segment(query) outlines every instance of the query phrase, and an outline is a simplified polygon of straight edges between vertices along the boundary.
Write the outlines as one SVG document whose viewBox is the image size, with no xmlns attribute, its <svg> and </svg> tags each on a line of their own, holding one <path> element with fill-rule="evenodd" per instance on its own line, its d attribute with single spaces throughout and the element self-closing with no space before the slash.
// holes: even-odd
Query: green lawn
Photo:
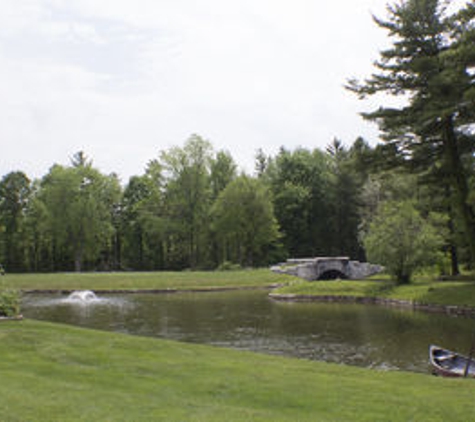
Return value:
<svg viewBox="0 0 475 422">
<path fill-rule="evenodd" d="M 24 290 L 39 290 L 58 289 L 71 290 L 82 289 L 103 290 L 126 289 L 199 289 L 222 288 L 257 287 L 269 286 L 274 284 L 285 283 L 289 281 L 289 276 L 275 274 L 268 269 L 259 269 L 255 270 L 227 271 L 220 272 L 216 271 L 153 272 L 109 272 L 75 273 L 19 274 L 8 274 L 0 279 L 12 287 Z"/>
<path fill-rule="evenodd" d="M 473 395 L 475 385 L 472 380 L 450 380 L 419 374 L 399 372 L 381 372 L 346 366 L 271 356 L 149 338 L 137 337 L 40 322 L 0 322 L 0 418 L 1 422 L 32 421 L 102 421 L 293 421 L 472 421 L 475 410 Z"/>
</svg>

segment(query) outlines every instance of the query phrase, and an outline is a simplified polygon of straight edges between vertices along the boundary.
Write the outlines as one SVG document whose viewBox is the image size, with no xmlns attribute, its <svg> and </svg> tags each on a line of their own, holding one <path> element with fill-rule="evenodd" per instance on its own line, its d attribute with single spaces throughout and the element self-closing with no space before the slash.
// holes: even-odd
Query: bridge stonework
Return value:
<svg viewBox="0 0 475 422">
<path fill-rule="evenodd" d="M 271 270 L 277 273 L 288 274 L 311 281 L 317 280 L 334 279 L 362 279 L 378 273 L 382 271 L 384 267 L 363 262 L 351 260 L 347 257 L 316 257 L 314 258 L 290 259 L 285 262 L 272 267 Z"/>
</svg>

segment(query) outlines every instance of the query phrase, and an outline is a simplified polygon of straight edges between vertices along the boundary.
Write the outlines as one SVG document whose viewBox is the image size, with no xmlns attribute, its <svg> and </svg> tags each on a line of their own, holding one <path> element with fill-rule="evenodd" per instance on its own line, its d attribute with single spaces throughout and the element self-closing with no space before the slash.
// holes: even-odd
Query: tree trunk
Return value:
<svg viewBox="0 0 475 422">
<path fill-rule="evenodd" d="M 475 220 L 473 210 L 468 202 L 468 194 L 469 192 L 467 178 L 463 166 L 457 142 L 457 139 L 453 123 L 453 117 L 450 116 L 445 119 L 444 126 L 444 151 L 449 175 L 451 179 L 450 181 L 453 188 L 454 200 L 454 207 L 462 220 L 467 245 L 471 263 L 475 263 Z"/>
<path fill-rule="evenodd" d="M 451 274 L 452 276 L 456 276 L 460 275 L 459 267 L 458 262 L 458 258 L 457 249 L 455 245 L 451 245 L 450 247 L 451 265 Z"/>
<path fill-rule="evenodd" d="M 457 276 L 460 274 L 459 267 L 458 252 L 457 247 L 455 241 L 455 228 L 454 221 L 455 217 L 454 214 L 453 205 L 451 202 L 451 197 L 452 197 L 450 185 L 446 183 L 445 186 L 445 198 L 448 202 L 447 203 L 447 210 L 448 220 L 447 225 L 449 232 L 449 242 L 448 250 L 450 254 L 451 266 L 451 270 L 450 274 L 453 276 Z"/>
<path fill-rule="evenodd" d="M 449 249 L 451 261 L 451 276 L 457 276 L 460 274 L 459 267 L 457 247 L 455 244 L 454 239 L 455 232 L 454 227 L 452 207 L 449 207 L 449 217 L 448 224 L 450 236 L 450 242 Z"/>
<path fill-rule="evenodd" d="M 82 266 L 82 252 L 80 249 L 76 251 L 75 258 L 75 272 L 81 272 Z"/>
</svg>

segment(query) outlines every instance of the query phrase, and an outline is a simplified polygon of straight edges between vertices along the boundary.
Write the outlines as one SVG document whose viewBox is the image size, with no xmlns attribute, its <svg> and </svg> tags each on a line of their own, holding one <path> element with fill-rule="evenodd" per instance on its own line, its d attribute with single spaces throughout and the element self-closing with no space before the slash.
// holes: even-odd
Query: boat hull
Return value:
<svg viewBox="0 0 475 422">
<path fill-rule="evenodd" d="M 430 363 L 434 374 L 446 377 L 464 377 L 468 366 L 468 370 L 466 376 L 470 378 L 475 378 L 475 358 L 471 359 L 452 351 L 431 344 L 429 352 Z"/>
</svg>

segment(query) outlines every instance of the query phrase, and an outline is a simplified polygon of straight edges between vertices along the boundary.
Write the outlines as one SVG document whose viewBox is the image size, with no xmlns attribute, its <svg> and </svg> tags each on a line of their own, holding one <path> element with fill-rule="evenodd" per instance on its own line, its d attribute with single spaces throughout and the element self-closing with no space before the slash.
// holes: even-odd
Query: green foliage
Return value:
<svg viewBox="0 0 475 422">
<path fill-rule="evenodd" d="M 295 257 L 314 256 L 328 251 L 330 229 L 328 223 L 330 216 L 329 200 L 330 184 L 330 160 L 328 155 L 319 150 L 310 151 L 301 147 L 291 152 L 282 148 L 275 159 L 268 163 L 265 177 L 261 176 L 260 180 L 267 180 L 272 191 L 275 213 L 282 235 L 282 241 L 288 254 Z"/>
<path fill-rule="evenodd" d="M 443 244 L 443 238 L 429 221 L 423 218 L 410 202 L 388 202 L 383 204 L 369 227 L 369 231 L 365 236 L 363 241 L 370 261 L 383 265 L 389 274 L 393 276 L 398 283 L 402 284 L 409 283 L 414 272 L 418 269 L 435 262 L 439 256 L 440 249 Z"/>
<path fill-rule="evenodd" d="M 8 198 L 15 198 L 14 192 L 26 192 L 24 199 L 13 201 L 0 197 L 0 258 L 7 265 L 6 252 L 14 253 L 20 266 L 5 265 L 9 271 L 52 271 L 125 269 L 152 271 L 156 270 L 213 269 L 228 261 L 243 267 L 266 265 L 293 256 L 343 255 L 362 260 L 366 259 L 360 238 L 366 234 L 380 204 L 385 201 L 412 199 L 426 216 L 434 210 L 448 217 L 437 226 L 442 233 L 449 227 L 450 235 L 444 233 L 445 247 L 454 263 L 454 244 L 460 247 L 460 256 L 465 257 L 460 214 L 453 210 L 450 188 L 446 184 L 446 171 L 438 162 L 427 171 L 423 178 L 410 175 L 403 168 L 390 170 L 381 164 L 389 157 L 377 147 L 373 149 L 360 138 L 348 149 L 336 138 L 325 151 L 300 148 L 293 151 L 282 149 L 276 157 L 266 157 L 258 177 L 236 176 L 236 165 L 227 152 L 214 153 L 210 143 L 195 134 L 188 139 L 183 147 L 173 147 L 149 162 L 143 175 L 132 177 L 122 190 L 116 175 L 102 175 L 83 154 L 76 154 L 70 167 L 54 165 L 43 179 L 30 183 L 26 177 L 14 178 L 27 183 L 9 183 Z M 440 268 L 448 268 L 446 261 Z M 17 208 L 8 206 L 17 203 Z"/>
<path fill-rule="evenodd" d="M 25 242 L 26 234 L 24 225 L 26 220 L 25 216 L 32 193 L 32 187 L 31 182 L 25 174 L 19 170 L 5 175 L 0 182 L 0 259 L 10 272 L 22 271 L 26 270 L 26 253 L 23 246 Z"/>
<path fill-rule="evenodd" d="M 245 176 L 240 176 L 230 183 L 219 196 L 211 211 L 214 232 L 218 243 L 218 250 L 221 256 L 220 261 L 229 261 L 245 266 L 252 266 L 269 263 L 270 252 L 275 245 L 279 237 L 278 228 L 269 192 L 266 186 L 258 180 Z"/>
<path fill-rule="evenodd" d="M 163 182 L 163 166 L 157 161 L 153 161 L 148 164 L 145 175 L 131 177 L 128 184 L 123 192 L 120 217 L 121 221 L 122 251 L 122 266 L 129 269 L 153 270 L 163 266 L 164 256 L 164 244 L 166 237 L 166 217 L 164 213 Z"/>
<path fill-rule="evenodd" d="M 7 287 L 4 282 L 0 282 L 0 317 L 17 317 L 20 313 L 20 294 L 17 290 Z"/>
<path fill-rule="evenodd" d="M 44 204 L 46 212 L 44 216 L 47 222 L 46 233 L 51 236 L 54 269 L 73 269 L 80 272 L 85 262 L 95 262 L 99 259 L 102 252 L 106 250 L 114 233 L 113 217 L 114 209 L 119 200 L 120 188 L 116 175 L 104 176 L 89 163 L 83 154 L 79 153 L 75 156 L 72 167 L 53 166 L 48 174 L 43 178 L 40 191 L 37 199 Z"/>
<path fill-rule="evenodd" d="M 331 159 L 330 165 L 331 171 L 329 195 L 329 207 L 330 213 L 327 223 L 331 228 L 331 237 L 329 240 L 329 251 L 331 255 L 342 256 L 349 256 L 355 258 L 360 258 L 362 254 L 361 247 L 358 241 L 358 228 L 360 220 L 359 210 L 361 205 L 360 193 L 367 176 L 358 170 L 360 156 L 356 154 L 354 149 L 347 150 L 342 143 L 338 139 L 334 139 L 333 143 L 327 147 L 327 151 Z"/>
<path fill-rule="evenodd" d="M 208 256 L 209 232 L 209 213 L 211 202 L 210 168 L 213 150 L 210 142 L 197 135 L 192 135 L 187 141 L 183 148 L 175 147 L 161 153 L 161 159 L 166 175 L 166 212 L 170 222 L 174 249 L 170 259 L 175 261 L 177 266 L 184 268 L 197 268 L 200 263 L 206 261 Z"/>
<path fill-rule="evenodd" d="M 221 192 L 225 189 L 227 185 L 235 179 L 237 175 L 237 166 L 234 161 L 231 155 L 227 152 L 219 151 L 216 155 L 216 157 L 211 160 L 210 169 L 210 181 L 212 193 L 212 198 L 215 200 Z"/>
<path fill-rule="evenodd" d="M 224 261 L 218 266 L 217 270 L 220 271 L 237 271 L 242 269 L 241 265 L 228 261 Z"/>
<path fill-rule="evenodd" d="M 351 80 L 347 87 L 361 98 L 380 93 L 402 98 L 397 107 L 386 105 L 363 115 L 368 119 L 378 123 L 388 147 L 380 150 L 391 153 L 385 155 L 393 164 L 419 174 L 424 181 L 445 189 L 445 196 L 450 198 L 454 224 L 464 236 L 464 243 L 468 248 L 470 259 L 475 262 L 475 228 L 474 209 L 469 200 L 469 179 L 472 172 L 474 146 L 472 128 L 475 121 L 475 106 L 473 94 L 475 83 L 473 68 L 475 52 L 474 33 L 474 5 L 469 3 L 456 9 L 449 9 L 446 2 L 438 0 L 405 0 L 388 7 L 388 16 L 386 20 L 375 18 L 377 25 L 387 31 L 394 44 L 382 52 L 380 58 L 375 64 L 378 71 L 362 82 Z"/>
<path fill-rule="evenodd" d="M 291 151 L 282 148 L 276 158 L 268 163 L 264 173 L 260 178 L 268 183 L 272 191 L 276 217 L 282 234 L 282 241 L 286 251 L 290 256 L 297 257 L 324 255 L 345 255 L 358 259 L 361 251 L 357 236 L 359 220 L 359 196 L 361 187 L 367 176 L 363 161 L 367 147 L 361 138 L 355 148 L 346 149 L 340 140 L 335 139 L 325 152 L 317 149 L 312 151 L 302 148 Z"/>
</svg>

